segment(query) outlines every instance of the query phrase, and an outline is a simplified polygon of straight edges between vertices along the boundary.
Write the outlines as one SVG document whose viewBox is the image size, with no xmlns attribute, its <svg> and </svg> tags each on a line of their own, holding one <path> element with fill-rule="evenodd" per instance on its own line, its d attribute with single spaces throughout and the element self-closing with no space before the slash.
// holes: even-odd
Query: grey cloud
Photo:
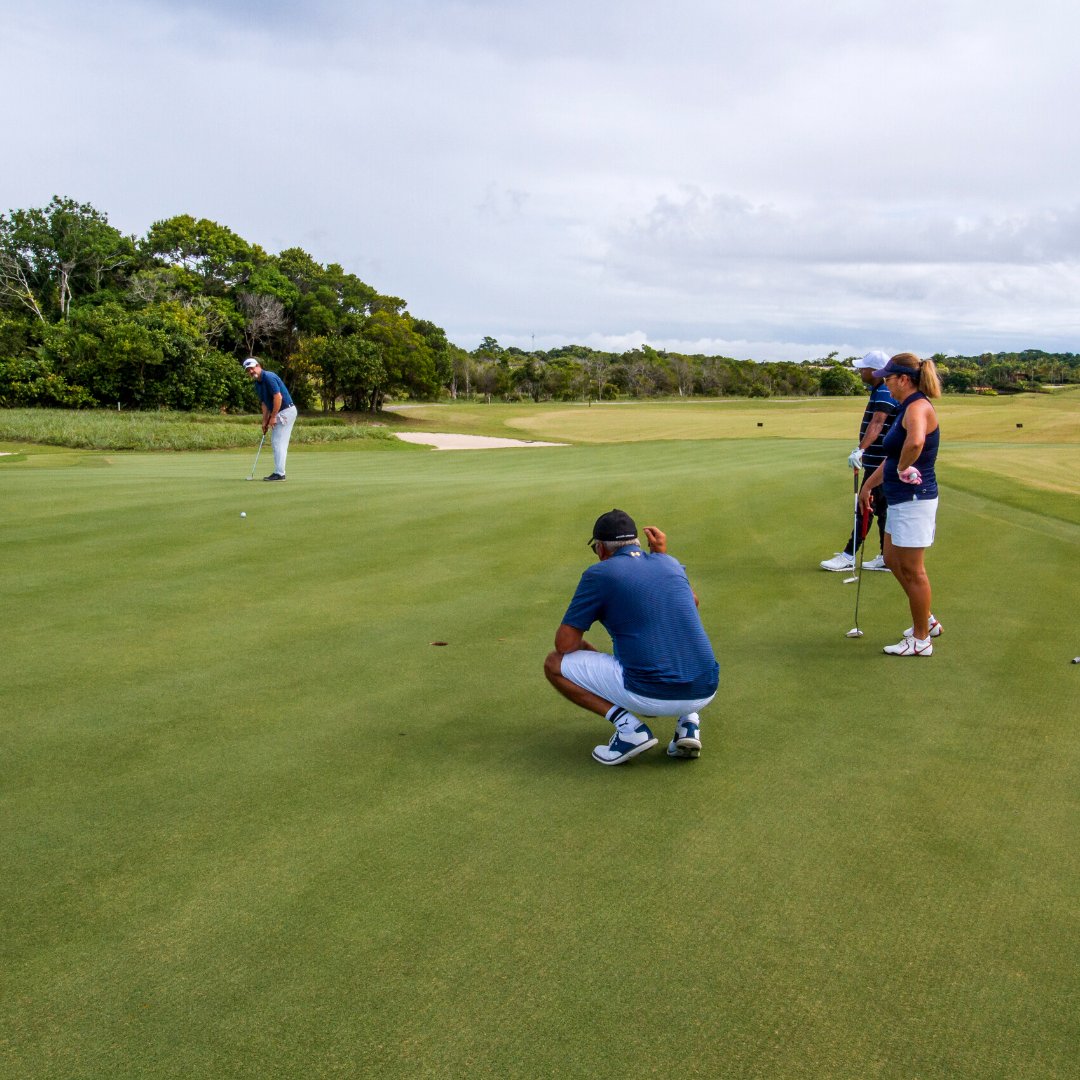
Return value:
<svg viewBox="0 0 1080 1080">
<path fill-rule="evenodd" d="M 859 205 L 816 202 L 792 210 L 726 193 L 708 195 L 699 189 L 687 189 L 676 196 L 660 195 L 646 214 L 625 226 L 611 230 L 612 260 L 625 267 L 650 265 L 656 261 L 700 267 L 736 260 L 876 264 L 939 263 L 1006 263 L 1029 264 L 1080 259 L 1080 205 L 1004 213 L 963 207 L 923 207 L 885 203 Z"/>
<path fill-rule="evenodd" d="M 477 205 L 476 212 L 480 218 L 498 222 L 505 222 L 515 219 L 521 215 L 529 199 L 529 193 L 521 190 L 502 187 L 492 183 L 487 186 L 482 201 Z"/>
<path fill-rule="evenodd" d="M 1030 334 L 1034 346 L 1069 333 L 1080 241 L 1075 179 L 1080 153 L 1072 115 L 1072 46 L 1080 14 L 1059 0 L 1030 0 L 1021 13 L 1007 4 L 919 0 L 900 9 L 877 0 L 840 0 L 823 8 L 795 0 L 763 0 L 754 6 L 678 0 L 661 10 L 640 0 L 504 4 L 489 0 L 313 3 L 134 0 L 101 8 L 62 0 L 35 8 L 0 0 L 6 23 L 0 54 L 13 94 L 6 121 L 9 167 L 0 178 L 0 209 L 43 204 L 55 192 L 94 202 L 124 231 L 142 232 L 157 218 L 184 212 L 212 217 L 272 251 L 300 243 L 322 262 L 339 262 L 471 346 L 487 333 L 506 339 L 648 336 L 648 341 L 907 343 L 916 331 L 950 344 L 983 335 L 983 345 Z"/>
</svg>

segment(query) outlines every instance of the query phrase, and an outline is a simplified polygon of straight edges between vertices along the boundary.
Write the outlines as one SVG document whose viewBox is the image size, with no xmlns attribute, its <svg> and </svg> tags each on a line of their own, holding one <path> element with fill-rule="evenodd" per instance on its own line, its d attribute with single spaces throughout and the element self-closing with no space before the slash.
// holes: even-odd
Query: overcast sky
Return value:
<svg viewBox="0 0 1080 1080">
<path fill-rule="evenodd" d="M 577 343 L 618 350 L 639 345 L 758 359 L 802 360 L 837 351 L 979 352 L 1031 347 L 1080 351 L 1080 174 L 1075 55 L 1080 19 L 1076 0 L 828 0 L 641 2 L 637 0 L 306 0 L 138 0 L 108 3 L 1 0 L 0 64 L 6 85 L 0 211 L 44 205 L 55 193 L 91 203 L 124 232 L 142 235 L 153 222 L 180 213 L 211 218 L 271 252 L 298 245 L 322 263 L 337 262 L 471 349 L 486 335 L 525 348 Z"/>
</svg>

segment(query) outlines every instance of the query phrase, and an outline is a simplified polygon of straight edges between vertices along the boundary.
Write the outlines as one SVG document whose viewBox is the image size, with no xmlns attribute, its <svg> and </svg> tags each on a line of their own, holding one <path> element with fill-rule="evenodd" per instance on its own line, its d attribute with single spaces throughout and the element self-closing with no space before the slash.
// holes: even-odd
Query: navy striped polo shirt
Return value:
<svg viewBox="0 0 1080 1080">
<path fill-rule="evenodd" d="M 898 405 L 884 384 L 872 389 L 865 409 L 860 428 L 859 441 L 860 445 L 865 437 L 867 429 L 875 413 L 885 413 L 886 417 L 881 430 L 873 443 L 863 451 L 863 467 L 868 473 L 873 471 L 885 458 L 883 442 L 891 427 Z"/>
</svg>

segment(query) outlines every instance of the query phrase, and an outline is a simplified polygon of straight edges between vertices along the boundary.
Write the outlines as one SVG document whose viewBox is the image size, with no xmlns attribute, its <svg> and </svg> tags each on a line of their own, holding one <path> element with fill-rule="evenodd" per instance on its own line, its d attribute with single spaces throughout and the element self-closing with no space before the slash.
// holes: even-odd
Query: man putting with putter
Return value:
<svg viewBox="0 0 1080 1080">
<path fill-rule="evenodd" d="M 286 460 L 292 428 L 297 415 L 297 410 L 284 383 L 276 373 L 264 369 L 256 358 L 249 358 L 243 361 L 244 370 L 254 379 L 255 387 L 261 403 L 263 436 L 270 430 L 274 462 L 274 472 L 263 479 L 267 481 L 286 481 Z"/>
<path fill-rule="evenodd" d="M 697 759 L 701 749 L 699 712 L 712 701 L 718 688 L 719 666 L 697 610 L 698 602 L 682 565 L 666 553 L 666 534 L 651 526 L 643 529 L 650 552 L 641 551 L 635 522 L 622 510 L 612 510 L 596 520 L 589 543 L 599 561 L 585 570 L 555 636 L 555 649 L 545 659 L 544 670 L 548 681 L 572 703 L 606 718 L 615 728 L 608 744 L 595 747 L 591 756 L 602 765 L 618 765 L 653 747 L 659 741 L 640 717 L 676 716 L 675 732 L 666 750 L 670 758 Z M 600 652 L 584 639 L 584 633 L 598 620 L 611 636 L 615 655 Z"/>
</svg>

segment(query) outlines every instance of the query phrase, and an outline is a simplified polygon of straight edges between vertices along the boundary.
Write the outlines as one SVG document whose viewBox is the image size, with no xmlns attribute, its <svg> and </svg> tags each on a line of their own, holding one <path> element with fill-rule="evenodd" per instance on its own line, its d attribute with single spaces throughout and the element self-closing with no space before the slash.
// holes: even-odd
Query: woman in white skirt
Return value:
<svg viewBox="0 0 1080 1080">
<path fill-rule="evenodd" d="M 858 498 L 865 514 L 872 489 L 882 485 L 888 507 L 883 550 L 885 562 L 907 595 L 913 622 L 899 643 L 885 647 L 884 653 L 902 657 L 931 656 L 933 652 L 932 638 L 941 635 L 941 623 L 931 614 L 931 588 L 924 564 L 924 550 L 933 544 L 938 497 L 935 467 L 940 435 L 938 420 L 930 399 L 940 397 L 941 387 L 934 363 L 907 352 L 893 356 L 885 367 L 873 372 L 874 377 L 882 378 L 899 407 L 883 445 L 885 460 L 865 482 Z"/>
</svg>

